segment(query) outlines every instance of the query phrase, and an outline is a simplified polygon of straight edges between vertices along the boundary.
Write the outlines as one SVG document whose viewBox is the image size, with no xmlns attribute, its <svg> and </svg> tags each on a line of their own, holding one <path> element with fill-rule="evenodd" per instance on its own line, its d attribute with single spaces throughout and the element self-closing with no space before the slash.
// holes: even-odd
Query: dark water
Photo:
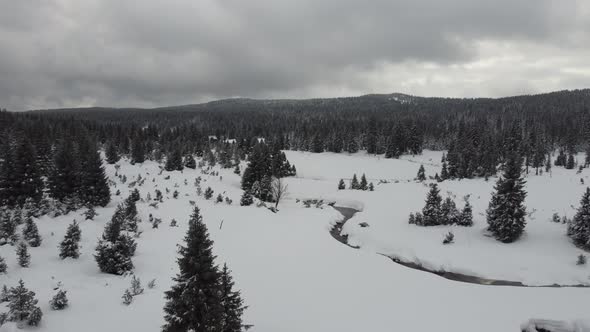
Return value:
<svg viewBox="0 0 590 332">
<path fill-rule="evenodd" d="M 469 275 L 441 270 L 431 270 L 417 263 L 413 262 L 404 261 L 399 258 L 381 254 L 386 257 L 387 257 L 396 263 L 409 268 L 434 274 L 449 280 L 482 285 L 501 286 L 532 287 L 578 287 L 582 288 L 586 287 L 590 287 L 590 285 L 576 284 L 578 285 L 560 285 L 556 284 L 535 286 L 526 285 L 518 281 L 513 281 L 483 278 Z M 340 222 L 336 223 L 329 233 L 338 241 L 352 248 L 358 249 L 359 247 L 348 244 L 348 236 L 341 234 L 343 225 L 359 211 L 353 208 L 333 206 L 333 208 L 341 213 L 344 218 Z"/>
</svg>

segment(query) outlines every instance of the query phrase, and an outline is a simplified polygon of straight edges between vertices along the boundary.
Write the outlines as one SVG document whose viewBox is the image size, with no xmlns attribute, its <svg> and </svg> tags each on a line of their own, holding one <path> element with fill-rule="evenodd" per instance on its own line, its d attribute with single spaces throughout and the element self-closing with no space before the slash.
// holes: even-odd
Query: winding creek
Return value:
<svg viewBox="0 0 590 332">
<path fill-rule="evenodd" d="M 425 267 L 418 263 L 403 260 L 398 257 L 381 254 L 396 263 L 409 268 L 437 275 L 446 279 L 455 281 L 482 285 L 499 286 L 532 287 L 551 287 L 555 288 L 566 287 L 572 287 L 585 288 L 590 287 L 590 285 L 581 284 L 571 285 L 561 285 L 557 284 L 543 285 L 527 285 L 517 281 L 491 279 L 442 270 L 433 270 Z M 347 207 L 333 206 L 332 207 L 343 215 L 343 219 L 335 224 L 330 231 L 330 234 L 338 241 L 347 246 L 355 249 L 359 249 L 359 247 L 348 244 L 348 235 L 342 234 L 342 229 L 346 222 L 354 216 L 359 210 Z"/>
</svg>

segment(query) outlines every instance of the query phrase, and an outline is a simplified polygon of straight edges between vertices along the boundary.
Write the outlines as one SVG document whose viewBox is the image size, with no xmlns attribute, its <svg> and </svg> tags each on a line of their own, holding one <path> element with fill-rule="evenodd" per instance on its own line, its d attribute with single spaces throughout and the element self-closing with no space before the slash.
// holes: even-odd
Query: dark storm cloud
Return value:
<svg viewBox="0 0 590 332">
<path fill-rule="evenodd" d="M 354 93 L 398 91 L 428 95 L 496 95 L 575 87 L 590 78 L 585 61 L 589 39 L 588 8 L 582 1 L 516 0 L 481 1 L 463 0 L 395 1 L 308 0 L 292 1 L 268 0 L 218 0 L 214 1 L 172 0 L 117 1 L 111 0 L 78 1 L 68 0 L 44 1 L 4 1 L 0 13 L 0 105 L 12 109 L 89 105 L 146 106 L 179 104 L 232 96 L 271 97 L 304 97 Z M 567 65 L 571 67 L 568 72 L 555 67 Z"/>
</svg>

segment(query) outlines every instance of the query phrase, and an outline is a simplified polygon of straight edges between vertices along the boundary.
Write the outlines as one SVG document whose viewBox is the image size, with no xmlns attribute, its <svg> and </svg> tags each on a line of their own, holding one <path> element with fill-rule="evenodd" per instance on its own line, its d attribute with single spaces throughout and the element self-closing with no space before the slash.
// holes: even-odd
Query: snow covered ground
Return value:
<svg viewBox="0 0 590 332">
<path fill-rule="evenodd" d="M 473 180 L 444 182 L 442 193 L 450 191 L 459 198 L 471 193 L 476 225 L 467 229 L 453 228 L 456 244 L 442 247 L 441 240 L 448 227 L 420 228 L 406 224 L 408 213 L 422 208 L 427 188 L 422 184 L 412 182 L 420 163 L 424 163 L 427 176 L 439 171 L 440 152 L 429 152 L 415 158 L 391 160 L 363 155 L 314 154 L 287 151 L 288 159 L 297 166 L 298 176 L 288 180 L 290 194 L 276 214 L 264 208 L 239 206 L 240 178 L 229 170 L 220 170 L 220 176 L 202 175 L 199 169 L 159 174 L 158 164 L 151 162 L 133 166 L 122 160 L 119 173 L 128 176 L 128 183 L 139 174 L 148 180 L 139 188 L 142 198 L 160 188 L 166 200 L 156 209 L 145 203 L 138 204 L 143 230 L 134 259 L 135 273 L 144 283 L 156 278 L 156 287 L 136 297 L 130 307 L 121 304 L 121 297 L 131 278 L 101 274 L 92 256 L 96 244 L 117 203 L 126 197 L 131 189 L 116 178 L 114 166 L 107 166 L 107 173 L 121 191 L 106 208 L 98 209 L 99 216 L 93 221 L 83 221 L 82 211 L 53 219 L 44 217 L 36 221 L 44 240 L 40 248 L 30 248 L 32 260 L 30 268 L 19 268 L 13 246 L 0 246 L 0 255 L 7 259 L 8 273 L 0 276 L 0 284 L 14 285 L 22 277 L 27 287 L 36 292 L 44 315 L 39 331 L 59 332 L 80 331 L 158 331 L 163 323 L 164 291 L 169 289 L 172 277 L 176 272 L 176 246 L 184 235 L 193 200 L 201 208 L 213 240 L 218 263 L 227 262 L 249 307 L 245 314 L 245 323 L 254 324 L 254 332 L 300 331 L 514 331 L 529 318 L 570 320 L 590 318 L 587 307 L 590 289 L 568 288 L 523 288 L 475 285 L 455 282 L 395 264 L 374 252 L 393 254 L 429 264 L 489 277 L 518 280 L 536 284 L 589 282 L 590 268 L 574 265 L 579 251 L 566 239 L 565 226 L 548 221 L 554 211 L 571 216 L 584 188 L 578 183 L 581 176 L 590 184 L 588 169 L 583 174 L 554 168 L 553 176 L 529 177 L 527 205 L 532 213 L 525 237 L 515 244 L 504 245 L 484 236 L 485 219 L 483 215 L 494 181 Z M 362 246 L 362 250 L 354 250 L 334 240 L 327 231 L 341 216 L 331 208 L 305 208 L 296 199 L 321 198 L 362 209 L 345 227 L 351 241 Z M 57 247 L 72 219 L 80 220 L 82 232 L 82 256 L 77 260 L 59 260 Z M 376 192 L 336 191 L 339 178 L 350 179 L 355 171 L 359 177 L 364 172 L 376 186 Z M 193 182 L 198 175 L 203 177 L 202 189 L 208 186 L 234 200 L 232 206 L 196 196 Z M 48 302 L 56 282 L 62 282 L 70 300 L 70 307 L 63 311 L 50 311 Z M 152 229 L 147 220 L 150 213 L 164 221 L 158 229 Z M 171 218 L 178 220 L 179 227 L 168 227 Z M 5 324 L 0 331 L 15 329 L 14 325 Z M 367 229 L 357 226 L 362 220 L 370 224 Z M 178 199 L 171 198 L 174 190 L 180 191 Z M 386 179 L 391 183 L 377 185 L 379 179 Z"/>
</svg>

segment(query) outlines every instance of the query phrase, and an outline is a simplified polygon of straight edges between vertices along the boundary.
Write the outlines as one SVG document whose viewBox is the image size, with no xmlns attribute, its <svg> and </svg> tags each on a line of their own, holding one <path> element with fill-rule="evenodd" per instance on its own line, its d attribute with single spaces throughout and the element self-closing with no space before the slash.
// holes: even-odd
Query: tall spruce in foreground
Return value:
<svg viewBox="0 0 590 332">
<path fill-rule="evenodd" d="M 31 256 L 28 252 L 28 248 L 26 243 L 24 242 L 20 242 L 17 246 L 16 252 L 17 256 L 17 261 L 20 267 L 29 267 L 30 263 Z"/>
<path fill-rule="evenodd" d="M 29 291 L 25 286 L 22 278 L 19 282 L 17 287 L 14 287 L 9 290 L 8 316 L 8 320 L 14 322 L 25 322 L 31 326 L 37 326 L 41 320 L 42 314 L 41 310 L 37 305 L 38 301 L 35 297 L 35 293 L 33 291 Z"/>
<path fill-rule="evenodd" d="M 488 229 L 497 240 L 506 243 L 515 242 L 522 234 L 526 225 L 526 208 L 524 204 L 526 193 L 524 186 L 526 182 L 522 176 L 522 158 L 515 153 L 511 153 L 508 157 L 507 161 L 504 167 L 504 174 L 498 180 L 495 186 L 495 191 L 492 196 L 487 212 Z"/>
<path fill-rule="evenodd" d="M 583 249 L 590 250 L 590 188 L 587 188 L 583 195 L 578 209 L 576 214 L 573 219 L 568 226 L 568 234 L 572 239 L 575 244 Z"/>
<path fill-rule="evenodd" d="M 178 247 L 180 256 L 177 260 L 179 267 L 179 273 L 172 279 L 176 284 L 172 286 L 170 290 L 165 293 L 167 301 L 164 307 L 166 324 L 162 327 L 164 332 L 193 331 L 213 332 L 222 331 L 222 327 L 224 315 L 224 309 L 221 296 L 220 273 L 214 262 L 215 257 L 212 252 L 213 241 L 209 237 L 206 225 L 203 223 L 199 208 L 195 207 L 188 223 L 188 230 L 184 240 L 185 244 Z"/>
<path fill-rule="evenodd" d="M 234 290 L 234 284 L 229 270 L 226 264 L 224 264 L 221 275 L 221 293 L 223 308 L 223 313 L 222 332 L 242 332 L 242 316 L 243 312 L 246 308 L 244 304 L 239 291 Z"/>
<path fill-rule="evenodd" d="M 60 251 L 59 255 L 61 259 L 70 258 L 76 259 L 80 256 L 79 249 L 79 242 L 81 238 L 81 231 L 77 222 L 73 221 L 68 227 L 64 238 L 59 247 Z"/>
<path fill-rule="evenodd" d="M 75 195 L 79 186 L 78 161 L 77 156 L 75 156 L 74 148 L 71 140 L 65 139 L 58 146 L 54 156 L 54 166 L 48 179 L 50 196 L 60 201 L 73 198 Z"/>
</svg>

